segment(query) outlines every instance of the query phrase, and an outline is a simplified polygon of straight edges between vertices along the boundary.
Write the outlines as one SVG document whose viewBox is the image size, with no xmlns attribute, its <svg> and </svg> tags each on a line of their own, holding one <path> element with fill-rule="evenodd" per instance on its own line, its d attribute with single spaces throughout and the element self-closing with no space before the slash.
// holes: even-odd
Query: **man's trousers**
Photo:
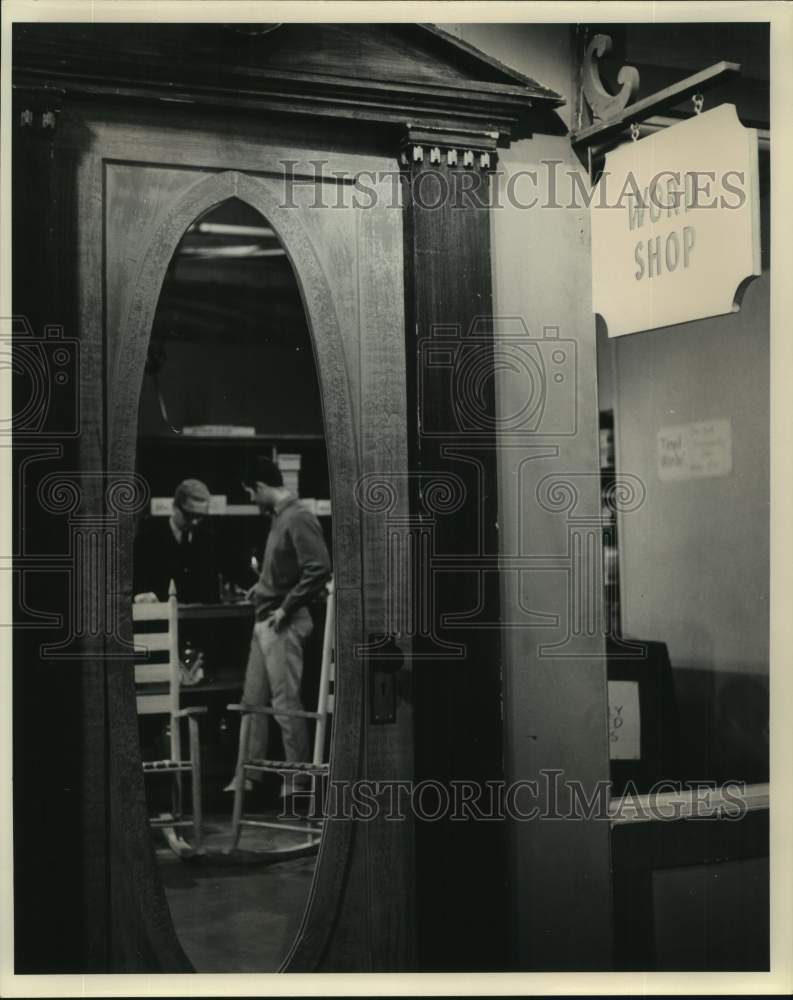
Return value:
<svg viewBox="0 0 793 1000">
<path fill-rule="evenodd" d="M 304 647 L 313 627 L 311 615 L 305 607 L 301 607 L 277 631 L 265 621 L 255 623 L 244 682 L 243 703 L 255 706 L 271 705 L 275 712 L 274 717 L 281 728 L 286 761 L 310 762 L 311 756 L 306 719 L 277 714 L 281 711 L 303 711 L 301 692 Z M 250 741 L 248 748 L 248 758 L 267 759 L 269 720 L 268 715 L 252 714 L 251 719 Z M 260 776 L 255 772 L 251 777 Z"/>
</svg>

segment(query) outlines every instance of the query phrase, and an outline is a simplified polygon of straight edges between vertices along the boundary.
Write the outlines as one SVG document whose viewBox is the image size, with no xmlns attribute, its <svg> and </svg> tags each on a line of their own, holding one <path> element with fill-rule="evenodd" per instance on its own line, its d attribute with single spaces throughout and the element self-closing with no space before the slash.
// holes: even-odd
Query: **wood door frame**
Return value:
<svg viewBox="0 0 793 1000">
<path fill-rule="evenodd" d="M 354 648 L 363 641 L 361 599 L 362 558 L 360 513 L 352 491 L 342 487 L 359 479 L 355 429 L 338 318 L 327 278 L 298 212 L 283 207 L 267 180 L 232 170 L 223 170 L 198 182 L 179 199 L 160 224 L 146 251 L 129 312 L 119 340 L 114 371 L 108 372 L 108 468 L 123 474 L 134 471 L 137 440 L 137 413 L 152 325 L 166 272 L 178 244 L 191 222 L 230 198 L 236 198 L 260 212 L 274 230 L 288 256 L 297 281 L 313 343 L 322 400 L 332 506 L 337 642 L 340 663 L 352 662 Z M 315 874 L 299 931 L 281 970 L 306 971 L 316 967 L 324 952 L 343 896 L 342 887 L 352 843 L 352 819 L 342 818 L 327 825 L 320 846 Z M 352 781 L 360 774 L 363 710 L 361 672 L 341 669 L 337 675 L 330 762 L 333 780 Z M 122 573 L 117 612 L 123 635 L 129 629 L 132 568 L 132 519 L 126 519 L 121 540 Z M 111 739 L 128 740 L 129 712 L 121 720 L 121 734 L 110 724 Z"/>
<path fill-rule="evenodd" d="M 237 39 L 215 25 L 194 26 L 178 46 L 158 44 L 169 31 L 123 25 L 58 26 L 16 25 L 13 52 L 16 94 L 24 97 L 25 129 L 33 122 L 45 138 L 57 119 L 59 132 L 76 127 L 79 223 L 74 219 L 78 256 L 72 270 L 68 229 L 56 230 L 69 278 L 65 294 L 77 290 L 80 334 L 90 349 L 84 377 L 91 391 L 78 467 L 131 472 L 135 448 L 123 419 L 138 402 L 144 312 L 151 318 L 163 275 L 151 264 L 149 299 L 133 305 L 123 326 L 122 356 L 135 362 L 128 370 L 113 357 L 115 379 L 108 380 L 105 358 L 108 319 L 102 303 L 103 197 L 108 148 L 86 125 L 99 113 L 119 122 L 133 120 L 155 130 L 161 122 L 229 137 L 229 121 L 246 137 L 256 133 L 261 149 L 270 148 L 270 127 L 290 126 L 293 142 L 315 141 L 326 151 L 328 140 L 397 157 L 404 128 L 434 131 L 427 154 L 452 144 L 461 163 L 476 150 L 485 156 L 535 132 L 562 135 L 567 130 L 554 110 L 565 102 L 561 96 L 430 25 L 379 26 L 386 49 L 385 66 L 372 65 L 370 78 L 348 73 L 347 60 L 356 58 L 355 39 L 341 46 L 342 58 L 330 63 L 325 76 L 306 73 L 298 61 L 266 74 L 271 36 L 251 41 L 251 66 L 239 66 Z M 80 730 L 86 742 L 82 772 L 74 778 L 84 786 L 96 776 L 96 789 L 85 812 L 86 923 L 92 922 L 89 961 L 97 971 L 173 968 L 183 962 L 152 869 L 154 858 L 144 856 L 145 805 L 141 777 L 135 767 L 136 724 L 130 670 L 117 669 L 109 648 L 108 659 L 89 663 L 73 701 L 83 700 L 91 719 Z M 412 913 L 395 914 L 396 904 L 410 898 L 413 885 L 392 828 L 373 845 L 345 822 L 335 834 L 347 845 L 348 867 L 341 862 L 315 882 L 315 894 L 287 967 L 293 970 L 315 968 L 325 948 L 345 969 L 373 949 L 361 903 L 374 905 L 368 873 L 391 859 L 392 886 L 402 878 L 405 893 L 388 906 L 380 895 L 375 935 L 397 942 L 392 951 L 404 960 L 404 942 L 414 932 Z M 366 725 L 367 664 L 350 674 L 336 720 L 334 764 L 354 777 L 365 767 L 404 767 L 404 759 L 388 760 L 394 736 Z M 337 485 L 334 494 L 334 557 L 342 563 L 348 544 L 360 555 L 367 534 L 350 497 L 343 497 L 341 470 L 330 468 Z M 348 621 L 351 635 L 364 632 L 363 584 L 360 577 L 339 592 L 339 617 Z M 277 228 L 289 254 L 289 238 L 311 250 L 311 240 L 295 220 L 273 218 L 272 207 L 252 202 Z M 132 371 L 137 371 L 136 392 L 112 399 L 110 451 L 105 448 L 107 390 Z M 179 135 L 160 161 L 195 169 L 194 151 Z M 231 175 L 226 166 L 261 176 L 267 168 L 210 158 L 199 169 Z M 460 263 L 466 254 L 425 232 L 420 239 L 426 251 L 449 253 Z M 182 232 L 160 233 L 159 265 L 166 266 Z M 405 316 L 408 369 L 414 364 L 415 317 L 410 305 Z M 359 446 L 349 458 L 352 488 L 355 470 L 369 472 L 365 447 Z M 343 351 L 336 343 L 333 377 L 346 386 Z M 115 603 L 129 635 L 129 593 L 121 593 Z M 354 886 L 343 915 L 330 883 L 338 888 Z M 130 517 L 122 539 L 121 558 L 129 560 L 132 535 Z M 312 27 L 276 32 L 274 42 L 289 47 L 291 35 Z M 215 59 L 212 87 L 206 87 L 207 52 Z M 106 499 L 92 493 L 87 502 L 100 511 Z M 235 159 L 233 138 L 219 159 Z M 404 457 L 392 448 L 390 473 Z M 175 93 L 187 96 L 191 106 L 172 103 Z M 365 440 L 362 418 L 349 424 Z M 393 406 L 391 412 L 402 433 L 403 415 Z M 380 275 L 393 265 L 391 259 L 379 261 Z M 418 318 L 431 319 L 432 308 L 420 308 Z M 114 734 L 119 719 L 128 742 Z M 297 266 L 305 306 L 307 286 Z M 45 302 L 54 294 L 39 281 Z M 43 210 L 35 201 L 26 208 L 34 214 Z M 317 276 L 323 269 L 309 252 Z M 138 331 L 133 344 L 127 340 L 130 329 Z"/>
</svg>

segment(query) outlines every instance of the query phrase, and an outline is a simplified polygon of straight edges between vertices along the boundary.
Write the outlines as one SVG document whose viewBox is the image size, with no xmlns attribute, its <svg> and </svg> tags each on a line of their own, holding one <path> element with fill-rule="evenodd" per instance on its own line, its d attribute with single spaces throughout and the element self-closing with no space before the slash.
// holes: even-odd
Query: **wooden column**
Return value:
<svg viewBox="0 0 793 1000">
<path fill-rule="evenodd" d="M 55 102 L 48 91 L 19 92 L 14 109 L 13 309 L 16 316 L 13 351 L 19 376 L 14 387 L 14 490 L 15 556 L 14 645 L 15 971 L 19 972 L 189 971 L 190 967 L 173 931 L 152 848 L 140 774 L 131 666 L 122 665 L 111 648 L 117 638 L 103 596 L 117 591 L 119 509 L 113 509 L 112 484 L 120 485 L 122 505 L 126 486 L 107 471 L 104 453 L 103 343 L 98 296 L 102 275 L 86 251 L 101 254 L 101 206 L 89 205 L 93 190 L 101 194 L 101 182 L 88 186 L 80 175 L 102 165 L 87 153 L 88 142 L 79 115 Z M 108 709 L 128 679 L 125 755 L 112 752 L 120 733 L 111 730 Z M 124 913 L 122 934 L 112 914 Z M 124 767 L 124 781 L 115 769 Z"/>
<path fill-rule="evenodd" d="M 478 821 L 454 811 L 464 782 L 476 790 L 503 777 L 498 579 L 495 564 L 498 549 L 490 239 L 488 193 L 496 146 L 491 136 L 408 130 L 401 153 L 405 199 L 405 237 L 410 509 L 413 525 L 415 782 L 432 782 L 414 801 L 418 806 L 416 845 L 419 967 L 425 970 L 496 970 L 505 968 L 505 880 L 504 823 Z"/>
<path fill-rule="evenodd" d="M 79 356 L 75 340 L 74 305 L 68 294 L 70 259 L 63 249 L 71 231 L 69 157 L 57 156 L 59 97 L 23 92 L 15 95 L 13 110 L 13 243 L 14 249 L 13 340 L 3 345 L 13 353 L 13 471 L 14 639 L 13 648 L 15 899 L 15 967 L 17 972 L 77 972 L 85 969 L 82 960 L 88 888 L 82 861 L 80 832 L 85 820 L 85 806 L 81 799 L 83 676 L 80 663 L 47 657 L 44 646 L 58 639 L 71 620 L 67 610 L 73 585 L 68 572 L 69 530 L 65 520 L 44 505 L 41 491 L 47 478 L 59 470 L 76 468 L 79 388 Z"/>
</svg>

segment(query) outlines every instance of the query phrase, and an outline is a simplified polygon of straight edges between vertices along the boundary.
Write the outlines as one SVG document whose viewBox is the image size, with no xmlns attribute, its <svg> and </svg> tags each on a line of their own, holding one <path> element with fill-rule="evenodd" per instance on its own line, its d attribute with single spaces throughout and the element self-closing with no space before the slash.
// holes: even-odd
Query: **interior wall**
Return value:
<svg viewBox="0 0 793 1000">
<path fill-rule="evenodd" d="M 564 96 L 568 103 L 559 110 L 560 117 L 569 127 L 575 107 L 574 66 L 570 45 L 573 26 L 564 24 L 503 24 L 491 23 L 440 24 L 444 29 L 512 68 L 526 75 Z"/>
<path fill-rule="evenodd" d="M 672 665 L 763 675 L 768 670 L 769 336 L 769 276 L 768 271 L 749 286 L 740 312 L 684 325 L 622 337 L 614 343 L 617 409 L 616 440 L 618 470 L 640 477 L 648 492 L 642 507 L 621 517 L 620 535 L 623 629 L 634 636 L 667 642 Z M 719 418 L 731 421 L 732 472 L 726 476 L 663 482 L 658 473 L 657 436 L 660 428 Z"/>
</svg>

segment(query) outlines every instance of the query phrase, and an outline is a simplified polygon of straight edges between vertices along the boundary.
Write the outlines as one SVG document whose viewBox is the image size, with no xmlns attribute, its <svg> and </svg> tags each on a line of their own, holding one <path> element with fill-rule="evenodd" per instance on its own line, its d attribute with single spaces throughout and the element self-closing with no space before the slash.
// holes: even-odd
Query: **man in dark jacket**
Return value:
<svg viewBox="0 0 793 1000">
<path fill-rule="evenodd" d="M 309 606 L 323 595 L 331 573 L 331 562 L 319 521 L 283 484 L 282 473 L 275 463 L 266 458 L 258 458 L 256 465 L 256 483 L 246 488 L 251 498 L 271 520 L 259 580 L 248 593 L 255 609 L 255 622 L 243 692 L 243 703 L 258 706 L 271 705 L 277 711 L 303 711 L 300 691 L 303 671 L 303 652 L 313 627 Z M 282 733 L 286 761 L 307 762 L 311 760 L 306 719 L 274 714 Z M 247 756 L 260 759 L 267 758 L 268 716 L 256 714 L 251 717 L 251 733 Z M 282 788 L 282 794 L 288 794 L 303 783 L 297 778 Z M 235 778 L 225 790 L 235 791 Z"/>
<path fill-rule="evenodd" d="M 175 492 L 170 518 L 160 517 L 150 518 L 141 528 L 135 540 L 134 569 L 134 592 L 136 601 L 167 600 L 170 581 L 174 581 L 179 603 L 217 602 L 219 598 L 217 551 L 214 536 L 206 524 L 211 496 L 206 485 L 198 479 L 188 479 L 180 483 Z"/>
</svg>

